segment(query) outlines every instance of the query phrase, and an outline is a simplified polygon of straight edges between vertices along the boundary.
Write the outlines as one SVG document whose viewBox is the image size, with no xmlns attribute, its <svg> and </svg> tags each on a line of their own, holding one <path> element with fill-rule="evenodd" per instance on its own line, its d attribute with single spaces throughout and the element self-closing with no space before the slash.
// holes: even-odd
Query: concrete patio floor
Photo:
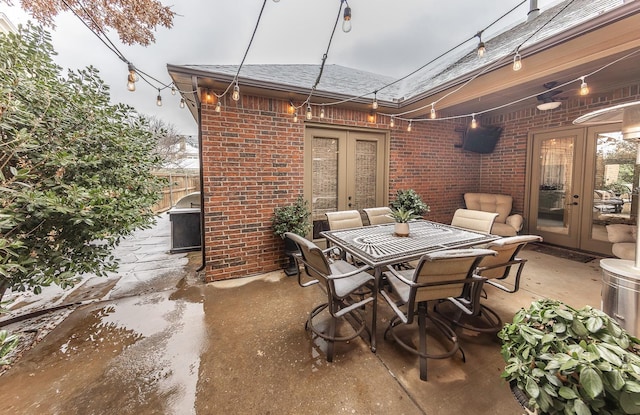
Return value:
<svg viewBox="0 0 640 415">
<path fill-rule="evenodd" d="M 383 300 L 379 304 L 377 353 L 371 353 L 366 341 L 360 338 L 337 346 L 334 363 L 327 363 L 323 349 L 325 345 L 303 329 L 308 312 L 324 299 L 320 287 L 299 288 L 295 279 L 278 272 L 256 277 L 204 284 L 195 277 L 200 254 L 167 254 L 170 247 L 168 221 L 162 219 L 155 228 L 138 234 L 121 253 L 130 257 L 120 273 L 106 279 L 90 278 L 73 292 L 56 297 L 56 303 L 82 298 L 75 306 L 44 315 L 52 318 L 35 330 L 48 333 L 0 376 L 0 413 L 15 414 L 355 414 L 455 414 L 459 413 L 502 414 L 523 413 L 500 374 L 503 368 L 499 341 L 494 335 L 480 335 L 457 329 L 467 360 L 465 364 L 458 355 L 446 360 L 429 360 L 429 381 L 420 381 L 416 358 L 382 336 L 391 315 Z M 601 271 L 598 258 L 585 264 L 526 249 L 521 256 L 527 258 L 520 291 L 511 295 L 488 286 L 488 304 L 508 322 L 517 310 L 542 297 L 558 298 L 576 307 L 587 305 L 600 307 Z M 29 319 L 4 327 L 29 333 Z M 134 248 L 145 240 L 143 253 Z"/>
</svg>

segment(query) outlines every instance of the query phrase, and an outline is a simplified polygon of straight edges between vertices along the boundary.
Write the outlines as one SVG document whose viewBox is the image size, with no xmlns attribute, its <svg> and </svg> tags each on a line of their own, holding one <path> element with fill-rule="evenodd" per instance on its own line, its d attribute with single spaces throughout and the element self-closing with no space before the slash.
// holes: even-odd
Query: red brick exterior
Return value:
<svg viewBox="0 0 640 415">
<path fill-rule="evenodd" d="M 281 269 L 284 264 L 283 243 L 270 229 L 274 208 L 290 203 L 303 191 L 304 169 L 304 116 L 295 124 L 287 101 L 260 97 L 242 96 L 240 103 L 223 106 L 222 113 L 215 113 L 214 105 L 202 103 L 202 149 L 205 204 L 204 209 L 206 276 L 208 281 L 248 276 Z M 486 117 L 481 122 L 505 127 L 494 153 L 484 155 L 468 152 L 456 147 L 462 140 L 462 134 L 455 131 L 470 120 L 413 122 L 411 133 L 406 131 L 406 123 L 397 122 L 395 128 L 389 130 L 387 118 L 379 115 L 374 123 L 368 122 L 368 112 L 332 107 L 327 108 L 323 124 L 345 126 L 390 131 L 389 196 L 391 201 L 397 189 L 414 188 L 431 207 L 430 220 L 449 222 L 456 208 L 464 206 L 462 196 L 465 192 L 478 191 L 511 194 L 515 199 L 514 212 L 524 211 L 525 168 L 528 134 L 532 131 L 570 125 L 576 117 L 594 109 L 639 98 L 638 84 L 612 92 L 608 95 L 568 100 L 557 110 L 540 112 L 535 107 Z M 320 119 L 316 116 L 312 122 L 317 126 Z"/>
</svg>

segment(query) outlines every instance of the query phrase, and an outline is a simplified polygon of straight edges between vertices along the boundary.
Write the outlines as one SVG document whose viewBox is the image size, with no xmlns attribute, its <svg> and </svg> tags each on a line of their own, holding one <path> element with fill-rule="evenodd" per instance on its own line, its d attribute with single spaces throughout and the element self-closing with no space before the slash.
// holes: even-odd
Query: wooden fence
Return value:
<svg viewBox="0 0 640 415">
<path fill-rule="evenodd" d="M 181 198 L 192 192 L 200 191 L 200 178 L 198 172 L 157 172 L 153 175 L 167 179 L 168 184 L 162 191 L 162 199 L 152 208 L 155 213 L 162 212 L 170 208 Z"/>
</svg>

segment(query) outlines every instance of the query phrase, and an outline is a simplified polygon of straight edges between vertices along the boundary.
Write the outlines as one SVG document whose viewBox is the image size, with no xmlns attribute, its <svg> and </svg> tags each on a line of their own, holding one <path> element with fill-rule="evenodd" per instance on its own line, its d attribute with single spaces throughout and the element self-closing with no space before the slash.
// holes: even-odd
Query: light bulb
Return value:
<svg viewBox="0 0 640 415">
<path fill-rule="evenodd" d="M 184 108 L 185 106 L 185 102 L 184 98 L 181 98 L 179 106 L 181 107 L 179 108 Z"/>
<path fill-rule="evenodd" d="M 160 90 L 158 88 L 158 93 L 156 102 L 157 106 L 162 106 L 162 98 L 160 94 Z"/>
<path fill-rule="evenodd" d="M 486 51 L 486 48 L 484 42 L 480 41 L 477 48 L 477 53 L 478 57 L 482 58 L 484 55 Z"/>
<path fill-rule="evenodd" d="M 232 98 L 235 101 L 239 101 L 240 97 L 240 95 L 239 86 L 236 84 L 233 89 Z"/>
<path fill-rule="evenodd" d="M 320 114 L 320 118 L 323 119 L 325 116 L 325 112 L 324 108 L 321 108 Z"/>
<path fill-rule="evenodd" d="M 434 105 L 433 103 L 430 111 L 430 117 L 431 119 L 435 119 L 436 117 L 436 111 L 434 107 Z"/>
<path fill-rule="evenodd" d="M 128 76 L 127 89 L 132 92 L 136 90 L 134 76 L 130 72 Z"/>
<path fill-rule="evenodd" d="M 298 122 L 298 116 L 297 112 L 294 113 L 293 122 L 296 123 Z"/>
<path fill-rule="evenodd" d="M 221 111 L 221 104 L 219 100 L 216 104 L 215 111 L 215 112 L 220 113 Z"/>
<path fill-rule="evenodd" d="M 374 123 L 375 121 L 375 114 L 373 111 L 369 113 L 368 118 L 368 122 L 370 123 Z"/>
<path fill-rule="evenodd" d="M 138 76 L 135 69 L 134 65 L 130 63 L 128 63 L 128 68 L 129 74 L 133 83 L 138 81 Z"/>
<path fill-rule="evenodd" d="M 176 90 L 175 86 L 172 85 L 171 90 L 171 94 L 174 95 L 176 94 Z"/>
<path fill-rule="evenodd" d="M 311 120 L 313 116 L 312 114 L 312 110 L 310 105 L 308 104 L 306 111 L 306 118 L 307 120 Z"/>
<path fill-rule="evenodd" d="M 516 51 L 513 62 L 513 70 L 515 71 L 519 71 L 522 67 L 522 63 L 520 54 L 517 52 Z"/>
<path fill-rule="evenodd" d="M 582 82 L 580 88 L 580 95 L 584 96 L 589 94 L 590 91 L 588 86 L 584 79 L 584 77 L 581 78 Z"/>
<path fill-rule="evenodd" d="M 347 33 L 351 31 L 352 26 L 351 25 L 351 9 L 348 5 L 344 10 L 344 18 L 342 28 L 343 32 Z"/>
<path fill-rule="evenodd" d="M 412 128 L 412 123 L 410 120 L 407 128 L 408 133 L 409 132 L 411 132 Z"/>
<path fill-rule="evenodd" d="M 471 128 L 475 129 L 477 126 L 477 122 L 475 116 L 475 114 L 472 115 Z"/>
<path fill-rule="evenodd" d="M 376 93 L 374 93 L 374 97 L 372 103 L 372 108 L 373 110 L 377 110 L 378 108 L 378 103 Z"/>
<path fill-rule="evenodd" d="M 394 128 L 395 124 L 394 117 L 391 117 L 390 120 L 390 128 Z"/>
<path fill-rule="evenodd" d="M 274 3 L 277 3 L 281 0 L 273 0 Z"/>
</svg>

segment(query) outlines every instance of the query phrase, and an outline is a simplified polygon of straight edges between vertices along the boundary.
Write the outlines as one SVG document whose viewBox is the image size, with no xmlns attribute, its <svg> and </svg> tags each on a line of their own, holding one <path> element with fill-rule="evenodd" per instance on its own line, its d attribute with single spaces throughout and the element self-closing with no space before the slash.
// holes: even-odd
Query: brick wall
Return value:
<svg viewBox="0 0 640 415">
<path fill-rule="evenodd" d="M 300 114 L 299 123 L 293 123 L 286 101 L 260 97 L 242 96 L 241 102 L 223 106 L 221 114 L 214 112 L 214 105 L 202 104 L 202 145 L 205 204 L 204 210 L 206 273 L 207 281 L 248 276 L 280 269 L 284 265 L 283 242 L 273 234 L 270 225 L 274 208 L 291 202 L 303 191 L 304 169 L 304 116 Z M 387 117 L 380 116 L 371 124 L 367 112 L 331 107 L 325 110 L 326 115 L 321 124 L 346 126 L 390 131 L 389 200 L 393 198 L 398 189 L 414 188 L 431 208 L 428 219 L 448 223 L 456 209 L 464 205 L 462 196 L 465 192 L 478 191 L 510 194 L 514 196 L 514 211 L 522 213 L 524 206 L 526 151 L 529 132 L 570 125 L 575 118 L 594 109 L 639 98 L 637 84 L 605 94 L 566 101 L 560 109 L 540 113 L 532 103 L 531 108 L 492 115 L 481 120 L 485 124 L 501 125 L 505 129 L 493 153 L 483 155 L 464 151 L 454 145 L 461 143 L 462 134 L 455 131 L 470 120 L 413 122 L 411 133 L 406 131 L 406 123 L 398 121 L 394 129 L 389 130 Z M 314 114 L 314 126 L 319 124 L 318 114 Z"/>
</svg>

